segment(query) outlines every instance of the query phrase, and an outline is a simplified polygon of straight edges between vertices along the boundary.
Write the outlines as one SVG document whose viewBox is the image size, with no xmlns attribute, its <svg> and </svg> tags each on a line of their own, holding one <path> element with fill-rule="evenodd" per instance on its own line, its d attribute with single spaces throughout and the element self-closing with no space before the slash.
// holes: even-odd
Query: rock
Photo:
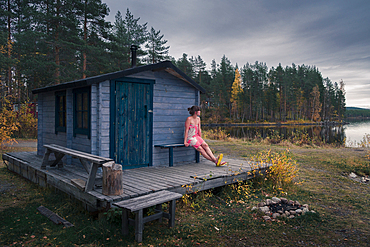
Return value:
<svg viewBox="0 0 370 247">
<path fill-rule="evenodd" d="M 278 210 L 277 213 L 281 214 L 285 213 L 281 210 Z"/>
<path fill-rule="evenodd" d="M 309 209 L 305 207 L 302 209 L 302 214 L 306 214 L 304 213 L 309 212 Z"/>
<path fill-rule="evenodd" d="M 269 211 L 265 212 L 264 211 L 265 215 L 271 215 L 271 212 Z"/>
<path fill-rule="evenodd" d="M 288 202 L 289 201 L 285 198 L 281 197 L 280 199 L 283 204 L 287 204 Z"/>
<path fill-rule="evenodd" d="M 283 217 L 286 218 L 288 216 L 284 213 L 280 215 Z"/>
<path fill-rule="evenodd" d="M 252 207 L 251 211 L 254 211 L 258 209 L 258 208 L 254 206 L 255 207 Z"/>
<path fill-rule="evenodd" d="M 285 211 L 285 215 L 288 216 L 290 216 L 290 212 L 289 211 Z"/>
<path fill-rule="evenodd" d="M 311 213 L 317 213 L 315 211 L 311 210 Z"/>
<path fill-rule="evenodd" d="M 356 178 L 358 176 L 354 173 L 352 171 L 349 175 L 350 178 Z"/>
<path fill-rule="evenodd" d="M 302 206 L 305 208 L 309 209 L 308 204 L 303 204 Z"/>
<path fill-rule="evenodd" d="M 258 202 L 258 207 L 262 207 L 266 206 L 266 203 L 264 202 L 260 202 L 259 204 Z"/>
<path fill-rule="evenodd" d="M 294 201 L 290 200 L 289 200 L 287 204 L 290 205 L 294 205 Z"/>
<path fill-rule="evenodd" d="M 291 214 L 289 215 L 295 215 L 296 213 L 296 211 L 292 210 L 288 212 Z"/>
<path fill-rule="evenodd" d="M 303 211 L 300 209 L 298 209 L 295 211 L 297 214 L 301 214 Z"/>
<path fill-rule="evenodd" d="M 271 200 L 276 203 L 280 203 L 281 201 L 281 199 L 276 197 L 272 197 L 272 199 Z"/>
<path fill-rule="evenodd" d="M 288 218 L 292 219 L 296 217 L 294 215 L 290 215 Z"/>
<path fill-rule="evenodd" d="M 272 216 L 275 220 L 277 217 L 280 217 L 280 214 L 278 213 L 273 213 Z"/>
<path fill-rule="evenodd" d="M 264 213 L 269 212 L 269 207 L 267 206 L 263 206 L 265 207 L 259 207 L 259 210 L 263 212 Z"/>
<path fill-rule="evenodd" d="M 295 205 L 299 207 L 302 205 L 297 201 L 295 201 L 294 204 Z"/>
<path fill-rule="evenodd" d="M 271 219 L 271 217 L 269 216 L 262 216 L 262 218 L 266 221 L 272 220 Z"/>
<path fill-rule="evenodd" d="M 272 200 L 270 199 L 266 199 L 266 205 L 271 205 L 272 204 Z"/>
</svg>

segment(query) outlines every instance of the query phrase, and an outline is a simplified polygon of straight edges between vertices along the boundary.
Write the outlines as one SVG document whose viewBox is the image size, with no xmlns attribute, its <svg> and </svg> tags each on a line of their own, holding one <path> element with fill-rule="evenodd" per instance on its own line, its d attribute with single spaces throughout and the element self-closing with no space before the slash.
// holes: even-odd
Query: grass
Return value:
<svg viewBox="0 0 370 247">
<path fill-rule="evenodd" d="M 175 228 L 168 229 L 166 219 L 162 223 L 152 222 L 145 224 L 143 243 L 139 244 L 134 241 L 133 228 L 127 238 L 120 234 L 121 226 L 119 218 L 113 213 L 108 216 L 89 214 L 77 203 L 64 194 L 51 189 L 41 188 L 7 170 L 5 165 L 0 161 L 0 188 L 1 194 L 0 217 L 0 246 L 151 246 L 356 246 L 368 246 L 370 235 L 370 212 L 368 208 L 370 200 L 370 185 L 353 182 L 346 175 L 353 170 L 368 176 L 369 161 L 367 149 L 297 146 L 289 144 L 283 145 L 272 145 L 268 143 L 246 142 L 235 140 L 227 141 L 209 141 L 210 146 L 218 153 L 222 152 L 229 156 L 249 158 L 264 150 L 275 152 L 282 152 L 288 148 L 293 159 L 297 161 L 299 169 L 297 180 L 302 182 L 294 185 L 279 193 L 273 190 L 258 178 L 245 184 L 233 185 L 193 194 L 186 199 L 193 203 L 178 202 Z M 292 220 L 278 220 L 269 223 L 262 220 L 259 213 L 251 210 L 257 203 L 273 196 L 281 196 L 307 204 L 318 213 L 305 215 Z M 45 217 L 39 214 L 36 208 L 43 205 L 75 225 L 69 228 L 54 224 Z M 5 151 L 30 151 L 33 149 L 19 148 Z"/>
</svg>

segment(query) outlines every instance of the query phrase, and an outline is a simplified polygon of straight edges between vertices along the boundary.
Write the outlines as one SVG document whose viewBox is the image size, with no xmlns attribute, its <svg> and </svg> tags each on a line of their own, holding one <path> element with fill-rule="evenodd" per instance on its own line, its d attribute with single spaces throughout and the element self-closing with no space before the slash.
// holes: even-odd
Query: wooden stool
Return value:
<svg viewBox="0 0 370 247">
<path fill-rule="evenodd" d="M 146 195 L 122 201 L 117 203 L 112 204 L 123 209 L 122 216 L 122 235 L 128 235 L 129 231 L 129 224 L 134 222 L 135 230 L 135 240 L 138 242 L 142 242 L 142 238 L 144 223 L 159 219 L 160 221 L 163 217 L 169 219 L 169 227 L 173 227 L 175 224 L 175 216 L 176 200 L 182 197 L 182 194 L 177 193 L 164 190 Z M 158 212 L 156 214 L 145 217 L 143 217 L 143 209 L 148 208 L 153 206 L 157 206 L 156 208 Z M 162 203 L 166 202 L 170 202 L 169 213 L 162 212 Z M 128 218 L 129 212 L 128 210 L 135 213 L 135 220 Z"/>
</svg>

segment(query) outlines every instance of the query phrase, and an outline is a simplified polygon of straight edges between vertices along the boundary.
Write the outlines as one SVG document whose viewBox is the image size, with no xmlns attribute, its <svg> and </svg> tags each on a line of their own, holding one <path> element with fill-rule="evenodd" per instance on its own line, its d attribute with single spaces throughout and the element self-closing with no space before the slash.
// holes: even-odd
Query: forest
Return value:
<svg viewBox="0 0 370 247">
<path fill-rule="evenodd" d="M 345 113 L 345 98 L 344 81 L 333 82 L 328 78 L 324 78 L 316 66 L 294 65 L 284 67 L 280 64 L 270 68 L 262 62 L 247 63 L 241 66 L 235 65 L 224 55 L 217 64 L 213 59 L 208 67 L 200 55 L 190 56 L 185 52 L 179 59 L 169 56 L 169 48 L 163 34 L 146 23 L 140 21 L 140 17 L 134 17 L 128 7 L 125 13 L 116 12 L 114 24 L 105 20 L 109 12 L 109 7 L 100 0 L 0 0 L 0 91 L 2 99 L 7 98 L 14 104 L 38 101 L 32 93 L 33 89 L 130 68 L 130 45 L 138 45 L 138 65 L 155 63 L 166 60 L 170 60 L 196 82 L 206 89 L 207 93 L 201 95 L 201 106 L 206 121 L 215 123 L 226 122 L 260 122 L 264 121 L 275 122 L 298 121 L 341 121 Z"/>
</svg>

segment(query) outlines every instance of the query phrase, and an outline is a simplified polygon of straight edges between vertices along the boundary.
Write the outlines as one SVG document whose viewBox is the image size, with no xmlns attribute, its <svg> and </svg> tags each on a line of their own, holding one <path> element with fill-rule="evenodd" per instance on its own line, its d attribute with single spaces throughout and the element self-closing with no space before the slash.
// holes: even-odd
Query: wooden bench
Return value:
<svg viewBox="0 0 370 247">
<path fill-rule="evenodd" d="M 122 235 L 128 235 L 129 231 L 129 224 L 134 224 L 135 228 L 135 240 L 138 242 L 142 242 L 142 237 L 143 233 L 144 223 L 159 219 L 160 221 L 163 217 L 169 219 L 169 227 L 173 227 L 175 224 L 175 216 L 176 200 L 182 197 L 181 194 L 164 190 L 157 192 L 134 198 L 122 201 L 117 203 L 112 204 L 122 209 Z M 156 206 L 157 213 L 149 216 L 143 217 L 143 209 L 148 208 L 154 206 Z M 170 202 L 169 209 L 169 213 L 162 212 L 162 203 L 166 202 Z M 129 210 L 135 213 L 135 220 L 129 218 Z"/>
<path fill-rule="evenodd" d="M 71 149 L 61 146 L 53 144 L 48 145 L 44 145 L 45 149 L 45 153 L 43 159 L 42 166 L 41 164 L 41 169 L 46 169 L 46 167 L 49 163 L 49 157 L 51 153 L 54 153 L 56 160 L 49 166 L 54 167 L 58 164 L 58 168 L 63 167 L 63 164 L 59 164 L 62 158 L 66 155 L 79 159 L 81 163 L 87 172 L 89 176 L 85 187 L 85 191 L 91 191 L 95 183 L 96 174 L 98 168 L 102 166 L 102 164 L 113 161 L 112 159 L 106 158 L 75 150 Z M 91 162 L 91 164 L 88 163 Z"/>
<path fill-rule="evenodd" d="M 173 165 L 173 148 L 181 147 L 185 147 L 185 145 L 183 144 L 158 144 L 153 146 L 158 147 L 159 147 L 163 149 L 169 149 L 169 166 L 172 167 Z M 200 157 L 199 152 L 195 150 L 196 152 L 196 162 L 199 163 Z"/>
</svg>

